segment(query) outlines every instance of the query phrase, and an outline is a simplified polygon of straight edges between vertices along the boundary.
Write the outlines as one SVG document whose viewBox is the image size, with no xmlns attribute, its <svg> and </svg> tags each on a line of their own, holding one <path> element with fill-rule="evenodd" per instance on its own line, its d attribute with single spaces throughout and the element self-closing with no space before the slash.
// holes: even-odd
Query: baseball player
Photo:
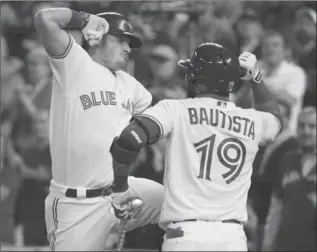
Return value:
<svg viewBox="0 0 317 252">
<path fill-rule="evenodd" d="M 51 8 L 38 11 L 35 16 L 34 23 L 43 45 L 49 56 L 49 60 L 53 75 L 53 82 L 50 112 L 50 145 L 52 160 L 52 180 L 50 186 L 50 191 L 45 203 L 46 221 L 49 242 L 51 250 L 73 250 L 94 251 L 103 250 L 109 233 L 119 228 L 120 220 L 116 218 L 112 207 L 110 194 L 113 181 L 112 157 L 109 151 L 113 138 L 118 135 L 129 122 L 132 116 L 143 111 L 150 106 L 152 98 L 149 92 L 134 78 L 122 70 L 126 65 L 132 48 L 139 48 L 142 44 L 141 39 L 132 33 L 132 27 L 125 17 L 118 13 L 103 13 L 95 15 L 75 11 L 68 8 Z M 137 216 L 129 223 L 128 230 L 151 223 L 157 223 L 163 200 L 163 186 L 155 182 L 139 178 L 129 179 L 130 191 L 134 196 L 143 198 L 144 206 Z M 83 47 L 75 42 L 74 38 L 66 31 L 75 30 L 81 31 L 83 38 Z"/>
<path fill-rule="evenodd" d="M 116 162 L 127 168 L 130 163 L 134 162 L 139 150 L 144 146 L 156 142 L 161 136 L 169 136 L 164 182 L 165 190 L 165 197 L 160 219 L 160 226 L 166 230 L 162 251 L 182 251 L 186 250 L 197 251 L 247 251 L 247 245 L 243 227 L 243 223 L 247 220 L 246 204 L 252 170 L 252 165 L 259 145 L 274 139 L 280 130 L 280 117 L 277 103 L 272 97 L 263 83 L 262 75 L 257 66 L 257 59 L 252 53 L 244 52 L 237 58 L 229 49 L 213 43 L 205 43 L 196 48 L 191 59 L 180 61 L 179 64 L 187 69 L 186 78 L 190 98 L 183 100 L 164 100 L 140 114 L 135 116 L 131 123 L 123 131 L 119 137 L 115 138 L 111 147 L 112 156 Z M 229 101 L 229 93 L 234 91 L 240 77 L 240 66 L 245 73 L 241 78 L 251 82 L 257 109 L 244 109 L 237 107 L 234 103 Z"/>
</svg>

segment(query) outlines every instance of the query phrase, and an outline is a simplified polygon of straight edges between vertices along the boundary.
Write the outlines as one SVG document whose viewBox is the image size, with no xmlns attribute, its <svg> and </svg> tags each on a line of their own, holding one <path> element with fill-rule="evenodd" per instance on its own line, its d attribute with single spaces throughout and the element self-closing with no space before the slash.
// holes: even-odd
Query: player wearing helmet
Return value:
<svg viewBox="0 0 317 252">
<path fill-rule="evenodd" d="M 109 151 L 112 141 L 129 122 L 132 116 L 143 111 L 150 106 L 152 98 L 150 93 L 135 79 L 124 71 L 131 49 L 140 47 L 143 43 L 132 31 L 132 26 L 125 17 L 118 13 L 102 13 L 98 15 L 92 15 L 65 8 L 41 9 L 35 16 L 34 23 L 43 45 L 49 55 L 49 60 L 53 73 L 52 98 L 50 112 L 50 147 L 52 159 L 52 178 L 49 194 L 46 199 L 45 204 L 46 225 L 51 250 L 103 251 L 109 233 L 119 228 L 120 221 L 116 218 L 110 201 L 116 202 L 116 197 L 120 194 L 120 198 L 126 196 L 141 197 L 145 203 L 143 208 L 128 225 L 127 230 L 158 221 L 163 199 L 163 186 L 153 181 L 132 177 L 129 181 L 130 186 L 127 192 L 119 194 L 110 193 L 113 181 L 113 170 L 112 159 Z M 67 31 L 76 29 L 82 32 L 84 42 L 82 46 L 76 43 L 74 39 Z"/>
<path fill-rule="evenodd" d="M 252 171 L 252 165 L 259 145 L 274 139 L 280 130 L 280 118 L 277 104 L 268 91 L 262 81 L 262 75 L 257 66 L 257 60 L 253 54 L 246 52 L 242 53 L 238 58 L 228 49 L 220 45 L 212 43 L 206 43 L 196 47 L 191 59 L 178 62 L 181 66 L 187 68 L 186 79 L 190 98 L 183 100 L 164 100 L 140 114 L 135 116 L 133 121 L 123 131 L 119 137 L 115 138 L 111 147 L 111 154 L 116 163 L 121 164 L 120 171 L 114 177 L 121 177 L 121 183 L 117 183 L 116 187 L 128 188 L 128 184 L 125 179 L 129 165 L 134 162 L 139 151 L 143 146 L 154 143 L 162 136 L 170 136 L 166 156 L 164 184 L 165 190 L 165 197 L 159 223 L 166 231 L 162 251 L 247 251 L 247 244 L 242 224 L 247 220 L 246 204 Z M 234 92 L 239 84 L 240 73 L 242 78 L 251 82 L 257 109 L 241 109 L 228 99 L 230 92 Z"/>
</svg>

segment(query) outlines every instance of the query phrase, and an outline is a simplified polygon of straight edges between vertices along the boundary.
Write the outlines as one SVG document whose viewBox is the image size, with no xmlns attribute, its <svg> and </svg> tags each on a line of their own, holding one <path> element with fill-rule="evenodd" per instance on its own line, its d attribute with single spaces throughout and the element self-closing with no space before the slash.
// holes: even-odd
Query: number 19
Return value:
<svg viewBox="0 0 317 252">
<path fill-rule="evenodd" d="M 222 165 L 230 170 L 222 175 L 228 185 L 237 178 L 241 172 L 242 169 L 245 162 L 246 154 L 246 149 L 244 144 L 239 139 L 235 138 L 229 138 L 222 140 L 217 149 L 217 157 Z M 194 144 L 194 146 L 196 149 L 197 153 L 201 153 L 200 167 L 199 174 L 197 178 L 209 180 L 211 181 L 210 175 L 211 171 L 213 151 L 214 151 L 216 135 L 215 134 L 207 138 L 206 138 L 199 142 Z M 228 155 L 229 150 L 236 150 L 236 157 L 232 158 Z"/>
</svg>

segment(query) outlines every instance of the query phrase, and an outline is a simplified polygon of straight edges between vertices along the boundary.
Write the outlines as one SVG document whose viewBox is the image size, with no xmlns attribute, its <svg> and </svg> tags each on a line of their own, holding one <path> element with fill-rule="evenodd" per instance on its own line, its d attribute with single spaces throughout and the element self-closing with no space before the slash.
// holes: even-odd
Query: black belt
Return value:
<svg viewBox="0 0 317 252">
<path fill-rule="evenodd" d="M 227 223 L 240 224 L 240 225 L 244 224 L 242 222 L 234 219 L 231 219 L 227 220 L 222 220 L 218 222 Z M 203 221 L 212 221 L 210 220 L 204 220 L 192 219 L 189 219 L 185 220 L 172 222 L 173 224 L 183 222 L 188 222 Z"/>
<path fill-rule="evenodd" d="M 109 196 L 112 192 L 112 187 L 107 186 L 107 187 L 95 189 L 86 189 L 85 192 L 85 196 L 82 198 L 91 198 L 103 196 Z M 65 193 L 66 198 L 67 197 L 74 198 L 78 198 L 77 189 L 68 188 Z"/>
</svg>

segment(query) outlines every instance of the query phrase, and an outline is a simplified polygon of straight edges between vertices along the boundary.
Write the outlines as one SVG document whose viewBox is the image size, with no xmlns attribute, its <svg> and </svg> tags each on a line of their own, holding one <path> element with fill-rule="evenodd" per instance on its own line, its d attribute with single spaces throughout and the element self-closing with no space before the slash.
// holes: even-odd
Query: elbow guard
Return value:
<svg viewBox="0 0 317 252">
<path fill-rule="evenodd" d="M 137 123 L 144 131 L 146 133 L 147 139 L 147 144 L 151 145 L 152 144 L 158 141 L 161 136 L 161 133 L 159 125 L 153 120 L 147 117 L 141 116 L 136 116 L 134 119 Z"/>
<path fill-rule="evenodd" d="M 119 137 L 115 138 L 111 146 L 110 151 L 113 159 L 120 163 L 126 164 L 130 164 L 134 163 L 138 155 L 140 150 L 147 144 L 147 135 L 143 128 L 138 125 L 136 121 L 131 122 L 123 131 Z"/>
</svg>

